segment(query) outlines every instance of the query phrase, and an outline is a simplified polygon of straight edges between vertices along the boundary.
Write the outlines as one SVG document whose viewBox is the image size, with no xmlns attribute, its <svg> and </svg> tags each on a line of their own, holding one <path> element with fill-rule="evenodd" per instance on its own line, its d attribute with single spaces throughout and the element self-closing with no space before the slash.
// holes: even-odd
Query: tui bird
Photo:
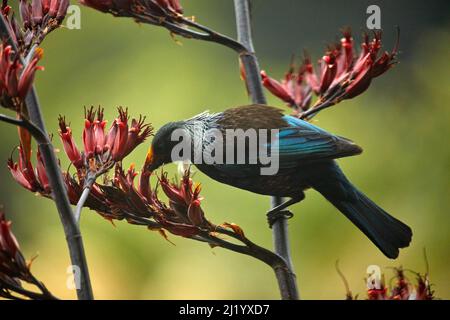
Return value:
<svg viewBox="0 0 450 320">
<path fill-rule="evenodd" d="M 360 154 L 363 150 L 350 140 L 331 134 L 316 126 L 292 116 L 284 115 L 280 109 L 263 105 L 249 105 L 229 109 L 223 112 L 214 114 L 204 113 L 184 121 L 172 122 L 165 125 L 156 133 L 148 154 L 148 170 L 153 171 L 164 164 L 172 162 L 172 150 L 179 141 L 173 141 L 172 134 L 176 129 L 183 129 L 191 136 L 210 129 L 220 130 L 225 136 L 232 129 L 277 129 L 276 136 L 278 143 L 279 169 L 275 175 L 261 175 L 261 164 L 194 163 L 199 170 L 217 181 L 259 194 L 290 198 L 291 199 L 270 211 L 269 216 L 283 211 L 289 206 L 302 200 L 306 189 L 313 188 L 319 192 L 350 220 L 388 257 L 393 259 L 399 256 L 399 248 L 408 247 L 412 237 L 412 231 L 408 226 L 390 215 L 352 185 L 333 159 Z M 186 154 L 184 159 L 192 161 L 192 155 Z"/>
</svg>

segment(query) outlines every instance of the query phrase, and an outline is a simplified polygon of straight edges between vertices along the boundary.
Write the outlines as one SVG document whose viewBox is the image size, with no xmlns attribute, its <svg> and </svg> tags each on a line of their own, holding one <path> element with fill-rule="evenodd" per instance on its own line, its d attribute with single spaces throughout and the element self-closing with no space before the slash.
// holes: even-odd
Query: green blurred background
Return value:
<svg viewBox="0 0 450 320">
<path fill-rule="evenodd" d="M 290 221 L 293 261 L 296 269 L 301 296 L 305 299 L 344 299 L 344 287 L 334 268 L 337 258 L 353 292 L 364 296 L 366 268 L 373 263 L 383 267 L 400 266 L 425 273 L 423 248 L 427 249 L 432 283 L 438 297 L 450 299 L 449 167 L 450 157 L 448 141 L 450 133 L 449 87 L 450 23 L 448 1 L 301 1 L 257 0 L 253 4 L 254 39 L 261 66 L 272 75 L 282 77 L 291 56 L 307 47 L 314 57 L 319 57 L 326 43 L 335 39 L 341 26 L 352 25 L 356 37 L 365 26 L 367 5 L 380 5 L 385 48 L 390 49 L 395 42 L 395 26 L 399 25 L 402 31 L 400 62 L 392 71 L 375 81 L 365 94 L 321 113 L 315 123 L 331 132 L 353 139 L 366 150 L 362 155 L 338 161 L 350 179 L 380 205 L 413 228 L 413 242 L 396 261 L 388 260 L 342 215 L 314 191 L 308 191 L 306 200 L 291 208 L 296 215 Z M 169 121 L 189 117 L 206 109 L 217 111 L 249 102 L 238 72 L 236 55 L 229 49 L 212 44 L 180 39 L 182 45 L 176 44 L 165 29 L 133 23 L 130 19 L 120 19 L 82 7 L 81 30 L 62 29 L 49 36 L 44 45 L 45 55 L 42 63 L 47 69 L 37 75 L 37 87 L 49 131 L 57 133 L 57 114 L 64 114 L 70 120 L 74 133 L 81 139 L 84 106 L 100 104 L 106 108 L 107 119 L 113 120 L 117 105 L 129 106 L 132 115 L 145 114 L 156 128 Z M 172 245 L 155 232 L 121 222 L 114 227 L 95 213 L 85 210 L 81 224 L 95 295 L 98 299 L 174 299 L 178 298 L 207 299 L 277 299 L 279 295 L 275 279 L 270 268 L 254 259 L 171 235 Z M 33 271 L 60 298 L 75 298 L 75 293 L 66 288 L 68 257 L 64 236 L 53 204 L 24 190 L 12 180 L 6 166 L 6 159 L 17 143 L 15 129 L 2 123 L 0 149 L 5 164 L 0 167 L 0 198 L 27 257 L 39 255 L 33 264 Z M 216 223 L 235 222 L 244 229 L 249 238 L 266 247 L 271 248 L 271 233 L 266 224 L 265 212 L 269 209 L 269 198 L 228 187 L 197 173 L 195 178 L 203 184 L 204 207 L 209 218 Z M 186 15 L 196 15 L 198 21 L 226 34 L 235 36 L 233 1 L 184 1 Z M 146 146 L 141 146 L 125 161 L 140 166 L 145 156 Z M 283 106 L 276 98 L 268 97 L 271 105 Z M 389 280 L 392 271 L 385 269 Z"/>
</svg>

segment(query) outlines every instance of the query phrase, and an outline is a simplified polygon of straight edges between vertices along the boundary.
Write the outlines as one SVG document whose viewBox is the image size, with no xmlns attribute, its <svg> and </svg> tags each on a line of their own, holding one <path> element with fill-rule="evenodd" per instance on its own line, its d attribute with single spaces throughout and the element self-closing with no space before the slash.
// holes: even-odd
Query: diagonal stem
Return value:
<svg viewBox="0 0 450 320">
<path fill-rule="evenodd" d="M 38 143 L 45 143 L 49 140 L 48 139 L 44 133 L 38 128 L 33 124 L 27 120 L 22 118 L 15 118 L 2 114 L 0 114 L 0 121 L 18 126 L 27 129 L 30 134 L 35 138 Z"/>
<path fill-rule="evenodd" d="M 241 54 L 241 61 L 245 69 L 246 81 L 247 86 L 252 102 L 258 104 L 265 104 L 267 103 L 261 83 L 260 75 L 260 71 L 257 58 L 254 50 L 251 31 L 250 5 L 248 0 L 234 0 L 238 38 L 238 41 L 244 45 L 247 49 L 246 53 Z M 275 252 L 285 260 L 290 269 L 289 272 L 276 272 L 282 299 L 289 299 L 294 300 L 299 298 L 295 275 L 293 271 L 293 267 L 291 262 L 287 219 L 283 217 L 279 217 L 273 224 L 273 239 Z M 280 205 L 284 200 L 279 197 L 272 197 L 272 207 Z"/>
<path fill-rule="evenodd" d="M 246 47 L 239 42 L 227 36 L 209 28 L 183 16 L 180 16 L 175 19 L 173 17 L 162 19 L 149 13 L 143 14 L 135 13 L 133 17 L 138 21 L 143 23 L 154 24 L 156 23 L 153 21 L 158 21 L 157 25 L 164 27 L 174 34 L 190 39 L 201 40 L 220 44 L 229 48 L 240 54 L 246 51 Z"/>
<path fill-rule="evenodd" d="M 49 139 L 45 142 L 37 140 L 40 151 L 42 155 L 46 171 L 53 194 L 53 198 L 55 202 L 66 237 L 72 264 L 80 270 L 80 288 L 77 288 L 77 293 L 78 299 L 83 300 L 93 299 L 93 295 L 90 280 L 82 239 L 80 231 L 74 217 L 67 194 L 66 189 L 53 147 Z M 48 136 L 43 119 L 37 95 L 34 86 L 26 98 L 26 104 L 30 120 L 47 138 Z M 11 38 L 4 16 L 0 13 L 0 33 L 2 38 L 6 39 L 13 48 L 18 53 L 17 48 Z"/>
<path fill-rule="evenodd" d="M 88 198 L 92 188 L 96 180 L 97 176 L 95 173 L 89 173 L 87 177 L 82 194 L 81 194 L 80 198 L 77 203 L 75 213 L 75 220 L 79 226 L 81 215 L 82 210 Z"/>
</svg>

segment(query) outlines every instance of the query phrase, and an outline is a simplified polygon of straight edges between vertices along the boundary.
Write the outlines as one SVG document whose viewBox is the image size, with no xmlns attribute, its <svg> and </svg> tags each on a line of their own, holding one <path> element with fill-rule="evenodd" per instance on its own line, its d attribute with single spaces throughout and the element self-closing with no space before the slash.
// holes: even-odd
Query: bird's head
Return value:
<svg viewBox="0 0 450 320">
<path fill-rule="evenodd" d="M 172 136 L 173 132 L 178 129 L 186 129 L 183 121 L 178 122 L 172 122 L 168 123 L 159 129 L 153 138 L 152 143 L 148 151 L 146 161 L 146 169 L 152 171 L 157 169 L 164 164 L 173 162 L 172 156 L 172 151 L 175 145 L 179 143 L 179 141 L 173 141 Z"/>
</svg>

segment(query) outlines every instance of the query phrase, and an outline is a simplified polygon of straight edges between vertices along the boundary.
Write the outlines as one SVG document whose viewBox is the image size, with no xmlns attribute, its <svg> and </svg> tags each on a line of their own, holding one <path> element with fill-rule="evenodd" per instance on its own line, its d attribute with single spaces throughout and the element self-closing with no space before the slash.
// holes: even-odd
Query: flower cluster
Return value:
<svg viewBox="0 0 450 320">
<path fill-rule="evenodd" d="M 13 51 L 12 47 L 4 43 L 0 44 L 0 103 L 5 107 L 19 112 L 22 110 L 24 101 L 33 84 L 34 77 L 37 70 L 42 70 L 43 68 L 37 65 L 44 52 L 40 49 L 35 50 L 33 57 L 25 67 L 21 62 L 19 57 L 16 52 Z"/>
<path fill-rule="evenodd" d="M 382 278 L 378 289 L 373 282 L 371 286 L 367 291 L 367 299 L 370 300 L 431 300 L 435 299 L 434 294 L 428 279 L 428 274 L 423 275 L 418 273 L 413 272 L 416 278 L 416 282 L 414 283 L 407 278 L 405 274 L 405 270 L 402 267 L 394 268 L 394 276 L 393 280 L 394 282 L 391 288 L 387 287 L 384 281 L 384 275 Z M 347 288 L 347 299 L 356 299 Z M 344 282 L 346 283 L 345 277 Z"/>
<path fill-rule="evenodd" d="M 176 23 L 177 17 L 183 14 L 183 10 L 179 0 L 80 0 L 81 4 L 85 5 L 100 11 L 112 14 L 116 16 L 131 17 L 138 21 L 157 25 L 161 25 L 163 21 L 174 22 Z"/>
<path fill-rule="evenodd" d="M 0 212 L 0 296 L 3 297 L 8 294 L 8 289 L 21 283 L 16 280 L 19 278 L 28 278 L 29 270 L 24 258 L 20 250 L 19 245 L 14 235 L 11 230 L 11 222 L 6 220 L 4 213 Z"/>
<path fill-rule="evenodd" d="M 198 234 L 200 230 L 208 230 L 212 231 L 215 227 L 207 220 L 201 207 L 200 184 L 194 185 L 190 175 L 189 170 L 187 170 L 179 183 L 172 183 L 167 179 L 167 174 L 163 174 L 160 178 L 160 184 L 162 189 L 169 199 L 169 206 L 171 210 L 165 210 L 161 207 L 155 218 L 165 229 L 174 234 L 189 237 Z"/>
<path fill-rule="evenodd" d="M 13 14 L 7 0 L 3 0 L 2 8 L 2 12 L 14 42 L 20 52 L 25 56 L 34 45 L 39 45 L 48 34 L 60 26 L 66 15 L 70 0 L 20 0 L 19 6 L 22 24 L 18 23 Z"/>
<path fill-rule="evenodd" d="M 389 291 L 383 281 L 381 284 L 379 289 L 368 289 L 367 294 L 369 300 L 434 300 L 434 294 L 431 288 L 427 275 L 422 275 L 418 273 L 415 274 L 416 278 L 416 285 L 409 281 L 405 274 L 405 270 L 400 267 L 398 268 L 394 268 L 395 276 L 394 278 L 395 282 L 392 288 Z"/>
<path fill-rule="evenodd" d="M 30 270 L 31 263 L 27 263 L 21 251 L 18 243 L 11 229 L 11 221 L 7 221 L 3 212 L 0 211 L 0 297 L 11 299 L 20 299 L 24 296 L 33 299 L 55 299 L 42 283 L 33 276 Z M 36 293 L 23 288 L 22 281 L 34 285 L 40 289 L 42 293 Z"/>
<path fill-rule="evenodd" d="M 167 176 L 164 172 L 159 179 L 158 184 L 169 200 L 168 206 L 158 197 L 157 188 L 152 189 L 150 185 L 151 172 L 143 170 L 139 178 L 139 184 L 135 186 L 135 180 L 138 175 L 133 164 L 126 172 L 120 165 L 116 165 L 114 176 L 103 184 L 95 184 L 86 202 L 87 207 L 96 211 L 105 218 L 111 221 L 124 219 L 133 224 L 146 225 L 152 230 L 156 230 L 165 236 L 164 229 L 173 234 L 189 238 L 199 234 L 204 231 L 212 231 L 215 227 L 205 217 L 201 207 L 200 186 L 194 185 L 188 170 L 183 176 L 179 183 L 173 183 L 168 180 Z M 81 195 L 82 187 L 73 177 L 66 175 L 70 201 L 75 204 Z"/>
<path fill-rule="evenodd" d="M 293 108 L 295 113 L 300 115 L 305 114 L 309 116 L 319 110 L 337 103 L 345 99 L 350 99 L 364 92 L 369 86 L 372 80 L 386 72 L 395 64 L 398 48 L 398 43 L 392 51 L 379 54 L 382 47 L 381 36 L 381 31 L 375 31 L 372 39 L 365 33 L 359 54 L 355 52 L 353 39 L 349 29 L 344 29 L 343 38 L 337 43 L 329 46 L 325 54 L 319 61 L 319 70 L 315 69 L 309 57 L 306 55 L 301 65 L 297 69 L 293 61 L 283 80 L 278 81 L 268 76 L 265 71 L 261 71 L 262 83 L 271 93 Z M 317 101 L 311 107 L 312 93 L 318 96 Z"/>
<path fill-rule="evenodd" d="M 101 172 L 110 168 L 129 154 L 148 137 L 152 134 L 152 129 L 151 125 L 145 123 L 145 117 L 140 116 L 139 119 L 132 119 L 129 125 L 128 109 L 118 108 L 118 116 L 113 122 L 108 132 L 104 132 L 107 123 L 104 119 L 103 109 L 91 107 L 85 110 L 85 122 L 82 136 L 84 151 L 79 150 L 73 138 L 71 127 L 66 122 L 65 117 L 59 116 L 59 135 L 63 144 L 64 150 L 67 156 L 71 162 L 78 171 L 88 171 Z"/>
<path fill-rule="evenodd" d="M 92 174 L 96 177 L 106 172 L 130 153 L 152 133 L 152 127 L 144 122 L 146 118 L 141 116 L 138 120 L 132 119 L 130 124 L 127 110 L 118 108 L 119 116 L 114 120 L 108 133 L 105 132 L 106 122 L 103 118 L 103 108 L 96 109 L 92 107 L 85 110 L 85 123 L 83 133 L 83 140 L 84 150 L 80 152 L 74 140 L 71 129 L 64 117 L 60 116 L 59 121 L 59 133 L 65 153 L 72 165 L 76 168 L 79 181 L 84 182 L 88 174 Z M 11 157 L 8 161 L 8 166 L 13 178 L 21 185 L 32 192 L 36 192 L 49 197 L 51 192 L 43 161 L 38 150 L 37 155 L 37 164 L 34 170 L 31 159 L 30 143 L 21 137 L 20 142 L 18 163 L 14 162 Z M 73 184 L 70 179 L 65 179 L 70 194 Z"/>
</svg>

